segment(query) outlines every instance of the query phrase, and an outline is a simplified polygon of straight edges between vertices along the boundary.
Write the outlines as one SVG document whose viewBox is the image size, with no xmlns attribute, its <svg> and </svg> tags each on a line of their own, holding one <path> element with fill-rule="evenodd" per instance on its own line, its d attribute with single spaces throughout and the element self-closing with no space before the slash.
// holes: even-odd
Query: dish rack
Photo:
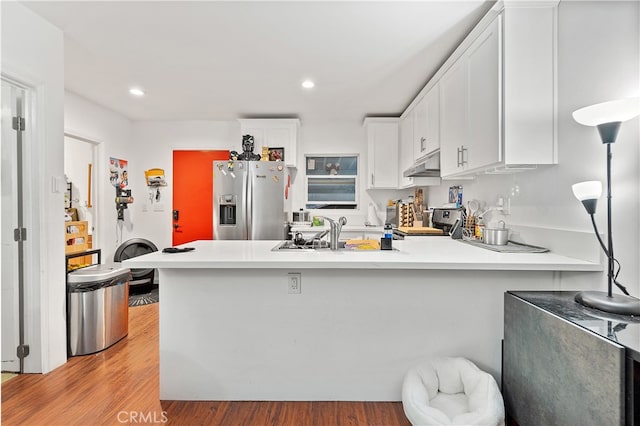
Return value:
<svg viewBox="0 0 640 426">
<path fill-rule="evenodd" d="M 510 240 L 504 245 L 492 245 L 486 244 L 479 240 L 464 235 L 466 228 L 463 232 L 463 237 L 458 241 L 489 250 L 504 253 L 542 253 L 549 252 L 549 249 L 542 247 L 519 243 Z"/>
</svg>

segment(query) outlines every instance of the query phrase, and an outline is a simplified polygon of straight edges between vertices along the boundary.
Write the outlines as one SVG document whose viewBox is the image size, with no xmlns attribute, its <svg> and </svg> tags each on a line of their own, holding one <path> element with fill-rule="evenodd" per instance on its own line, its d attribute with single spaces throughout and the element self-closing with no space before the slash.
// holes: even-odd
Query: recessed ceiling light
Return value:
<svg viewBox="0 0 640 426">
<path fill-rule="evenodd" d="M 138 88 L 130 88 L 129 91 L 129 93 L 135 96 L 144 96 L 145 92 L 142 89 Z"/>
<path fill-rule="evenodd" d="M 306 80 L 302 82 L 302 87 L 308 89 L 314 88 L 315 84 L 313 81 L 310 80 Z"/>
</svg>

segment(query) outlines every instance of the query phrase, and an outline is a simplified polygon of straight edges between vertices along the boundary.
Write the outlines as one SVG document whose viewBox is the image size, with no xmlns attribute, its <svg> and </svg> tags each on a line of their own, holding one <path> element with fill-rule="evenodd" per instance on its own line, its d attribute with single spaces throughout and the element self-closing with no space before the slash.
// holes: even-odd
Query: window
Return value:
<svg viewBox="0 0 640 426">
<path fill-rule="evenodd" d="M 352 156 L 306 156 L 306 178 L 307 196 L 306 209 L 357 209 L 357 156 Z"/>
</svg>

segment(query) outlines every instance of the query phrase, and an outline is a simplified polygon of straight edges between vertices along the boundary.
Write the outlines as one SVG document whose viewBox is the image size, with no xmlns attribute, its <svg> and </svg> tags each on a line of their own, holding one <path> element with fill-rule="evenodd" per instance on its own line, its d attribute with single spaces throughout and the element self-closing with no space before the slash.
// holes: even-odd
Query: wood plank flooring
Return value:
<svg viewBox="0 0 640 426">
<path fill-rule="evenodd" d="M 2 425 L 108 425 L 141 424 L 198 425 L 299 425 L 369 425 L 392 426 L 410 425 L 399 402 L 230 402 L 160 401 L 158 390 L 158 303 L 129 309 L 129 336 L 107 350 L 97 354 L 72 358 L 63 366 L 46 375 L 22 375 L 2 384 Z"/>
</svg>

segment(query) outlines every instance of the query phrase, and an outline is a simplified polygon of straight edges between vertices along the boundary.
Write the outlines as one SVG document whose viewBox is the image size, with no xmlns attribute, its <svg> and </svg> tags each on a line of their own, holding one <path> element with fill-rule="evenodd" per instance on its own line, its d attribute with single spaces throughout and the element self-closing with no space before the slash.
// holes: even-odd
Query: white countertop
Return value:
<svg viewBox="0 0 640 426">
<path fill-rule="evenodd" d="M 185 244 L 184 247 L 195 247 L 195 251 L 169 254 L 160 251 L 122 261 L 123 266 L 131 268 L 239 269 L 385 269 L 400 270 L 407 269 L 430 270 L 517 270 L 540 271 L 602 271 L 604 267 L 600 264 L 572 258 L 552 253 L 500 253 L 476 247 L 448 238 L 437 237 L 411 240 L 393 240 L 394 251 L 361 251 L 293 250 L 271 251 L 282 241 L 203 240 Z"/>
</svg>

